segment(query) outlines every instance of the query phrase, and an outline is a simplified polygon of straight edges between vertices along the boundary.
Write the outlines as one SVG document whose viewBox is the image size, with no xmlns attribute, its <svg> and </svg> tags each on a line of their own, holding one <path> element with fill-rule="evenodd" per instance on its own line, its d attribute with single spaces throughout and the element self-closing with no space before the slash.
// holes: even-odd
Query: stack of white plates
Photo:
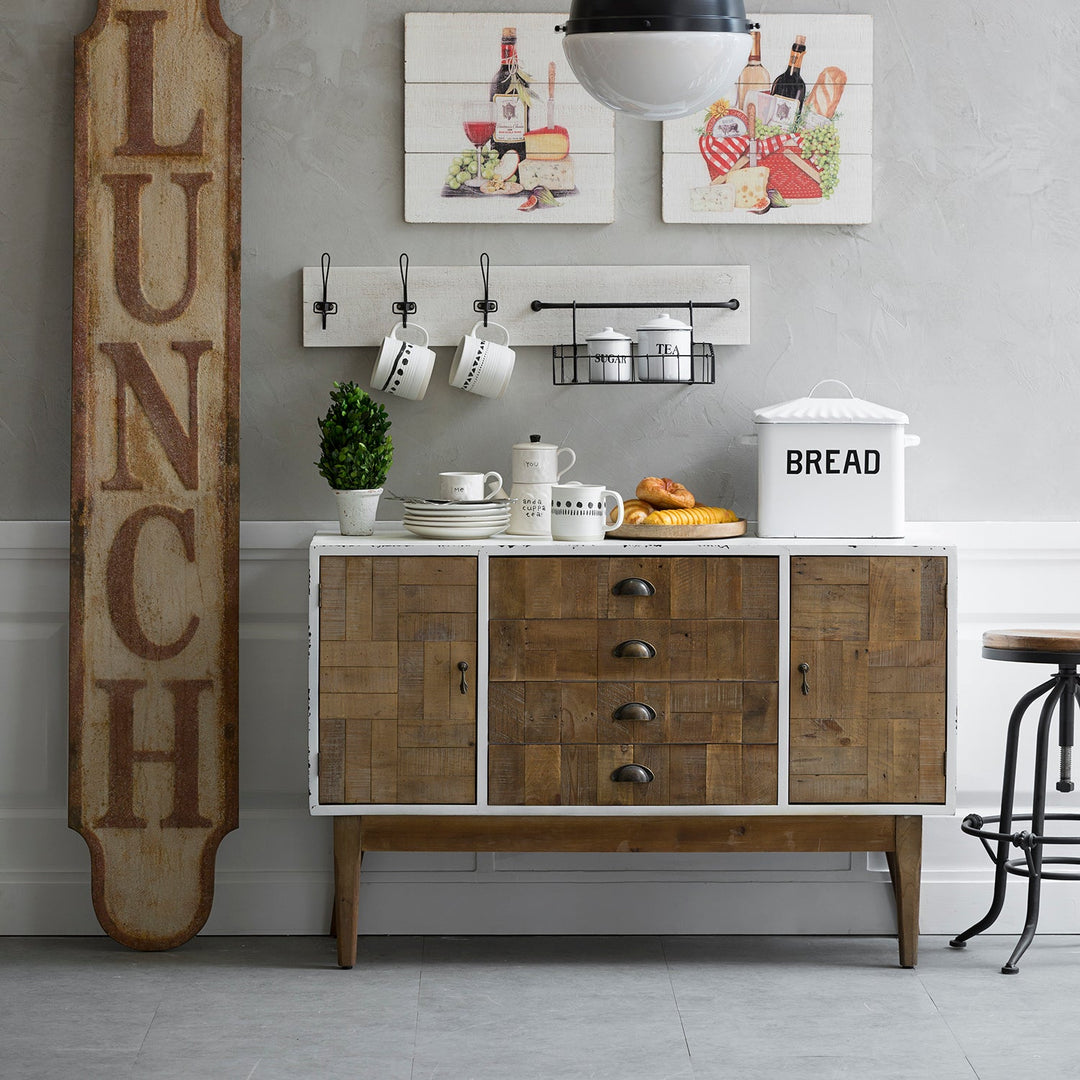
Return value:
<svg viewBox="0 0 1080 1080">
<path fill-rule="evenodd" d="M 435 539 L 481 539 L 490 537 L 502 532 L 508 527 L 510 515 L 509 501 L 505 499 L 480 502 L 447 502 L 432 500 L 406 499 L 403 523 L 406 529 L 418 536 Z"/>
</svg>

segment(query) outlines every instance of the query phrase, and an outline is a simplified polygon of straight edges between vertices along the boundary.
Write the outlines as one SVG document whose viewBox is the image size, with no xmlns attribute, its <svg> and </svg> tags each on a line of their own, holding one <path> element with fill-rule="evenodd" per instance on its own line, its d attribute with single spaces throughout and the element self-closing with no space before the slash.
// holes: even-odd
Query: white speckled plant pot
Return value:
<svg viewBox="0 0 1080 1080">
<path fill-rule="evenodd" d="M 382 487 L 374 489 L 363 489 L 339 491 L 334 492 L 337 502 L 340 530 L 342 535 L 365 536 L 373 534 L 379 498 L 383 491 Z"/>
</svg>

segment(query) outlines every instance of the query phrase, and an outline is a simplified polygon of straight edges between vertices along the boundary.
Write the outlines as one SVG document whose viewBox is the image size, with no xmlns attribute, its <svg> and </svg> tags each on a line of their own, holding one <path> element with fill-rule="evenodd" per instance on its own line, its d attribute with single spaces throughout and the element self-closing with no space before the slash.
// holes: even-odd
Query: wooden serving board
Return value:
<svg viewBox="0 0 1080 1080">
<path fill-rule="evenodd" d="M 616 530 L 606 532 L 607 538 L 643 540 L 693 540 L 729 538 L 744 535 L 747 529 L 746 519 L 740 519 L 734 522 L 700 525 L 675 525 L 671 526 L 638 524 L 630 525 L 625 524 Z"/>
</svg>

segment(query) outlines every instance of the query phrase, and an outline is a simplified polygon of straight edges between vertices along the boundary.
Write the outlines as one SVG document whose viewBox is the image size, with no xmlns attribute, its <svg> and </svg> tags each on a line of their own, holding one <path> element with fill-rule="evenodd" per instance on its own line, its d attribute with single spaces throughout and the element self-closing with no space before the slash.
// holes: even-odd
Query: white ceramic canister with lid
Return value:
<svg viewBox="0 0 1080 1080">
<path fill-rule="evenodd" d="M 758 536 L 766 537 L 902 538 L 905 528 L 905 448 L 919 445 L 919 436 L 906 434 L 907 414 L 857 398 L 840 380 L 822 380 L 804 397 L 755 411 L 754 418 L 757 435 L 744 437 L 745 442 L 758 444 Z M 835 383 L 848 393 L 846 397 L 815 397 L 816 390 L 826 383 Z"/>
<path fill-rule="evenodd" d="M 644 382 L 690 382 L 692 373 L 692 327 L 665 313 L 637 328 L 637 380 Z"/>
<path fill-rule="evenodd" d="M 557 483 L 576 461 L 576 452 L 568 447 L 543 443 L 539 434 L 530 435 L 530 442 L 515 444 L 512 448 L 512 470 L 511 477 L 513 483 L 534 484 L 540 483 L 549 484 Z M 569 458 L 560 470 L 559 459 L 567 454 Z"/>
<path fill-rule="evenodd" d="M 630 337 L 610 327 L 606 327 L 586 338 L 590 358 L 589 371 L 589 383 L 628 382 L 632 381 L 632 344 Z"/>
</svg>

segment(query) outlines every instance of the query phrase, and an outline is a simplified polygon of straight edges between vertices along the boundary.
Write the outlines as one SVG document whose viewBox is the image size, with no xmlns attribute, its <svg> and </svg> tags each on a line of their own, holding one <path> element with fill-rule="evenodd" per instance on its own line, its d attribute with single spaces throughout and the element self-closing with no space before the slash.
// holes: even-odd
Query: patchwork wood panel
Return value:
<svg viewBox="0 0 1080 1080">
<path fill-rule="evenodd" d="M 474 803 L 476 776 L 476 602 L 477 564 L 474 558 L 326 557 L 320 562 L 320 663 L 319 686 L 320 732 L 319 791 L 323 803 Z M 464 695 L 457 664 L 468 663 Z"/>
<path fill-rule="evenodd" d="M 939 557 L 797 557 L 791 561 L 792 641 L 790 663 L 790 798 L 793 803 L 939 803 L 945 800 L 944 754 L 946 747 L 946 559 Z M 809 664 L 804 695 L 800 662 Z"/>
<path fill-rule="evenodd" d="M 496 805 L 695 805 L 776 801 L 777 784 L 778 561 L 774 558 L 705 557 L 505 557 L 491 560 L 489 724 L 489 800 Z M 654 645 L 657 656 L 647 660 L 615 657 L 615 646 L 634 638 Z M 611 776 L 619 765 L 644 764 L 655 776 L 649 784 L 615 782 Z M 627 578 L 642 578 L 654 588 L 650 597 L 615 595 L 612 588 Z M 614 717 L 620 706 L 637 702 L 656 712 L 654 720 L 621 720 Z"/>
</svg>

